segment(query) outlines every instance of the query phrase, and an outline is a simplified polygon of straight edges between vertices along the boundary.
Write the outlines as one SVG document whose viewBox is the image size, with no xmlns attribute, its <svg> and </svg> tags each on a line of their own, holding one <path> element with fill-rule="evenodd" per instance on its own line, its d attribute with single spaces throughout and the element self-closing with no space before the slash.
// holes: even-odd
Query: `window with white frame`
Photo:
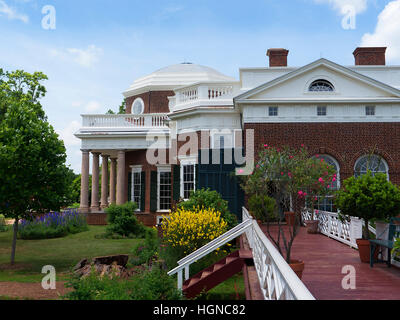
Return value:
<svg viewBox="0 0 400 320">
<path fill-rule="evenodd" d="M 171 175 L 171 168 L 169 167 L 162 167 L 158 168 L 158 210 L 161 211 L 169 211 L 171 208 L 172 186 L 171 185 L 172 180 Z"/>
<path fill-rule="evenodd" d="M 132 187 L 131 197 L 131 201 L 135 202 L 138 206 L 138 211 L 142 210 L 141 206 L 142 184 L 141 178 L 142 176 L 142 168 L 140 167 L 132 167 L 132 182 L 131 189 Z"/>
<path fill-rule="evenodd" d="M 331 166 L 335 169 L 337 177 L 336 178 L 329 187 L 330 187 L 330 190 L 334 191 L 339 189 L 340 187 L 340 169 L 339 164 L 336 159 L 329 155 L 320 155 L 318 156 L 319 157 L 315 156 L 312 158 L 325 162 L 326 164 Z M 328 194 L 327 196 L 323 197 L 318 197 L 318 202 L 317 206 L 318 210 L 332 212 L 336 211 L 335 208 L 333 200 L 333 196 Z"/>
<path fill-rule="evenodd" d="M 139 115 L 143 113 L 144 111 L 144 101 L 140 98 L 136 98 L 133 103 L 132 106 L 131 113 L 135 115 Z"/>
<path fill-rule="evenodd" d="M 355 168 L 355 176 L 357 177 L 361 176 L 365 174 L 369 171 L 374 175 L 378 173 L 383 173 L 387 175 L 387 177 L 389 177 L 388 166 L 385 160 L 381 157 L 377 155 L 371 154 L 373 155 L 366 155 L 360 158 L 356 161 Z"/>
<path fill-rule="evenodd" d="M 317 80 L 315 80 L 309 87 L 309 91 L 312 92 L 334 92 L 335 90 L 333 85 L 329 81 L 321 79 Z"/>
<path fill-rule="evenodd" d="M 376 107 L 374 106 L 366 106 L 365 111 L 366 109 L 366 116 L 375 116 Z"/>
<path fill-rule="evenodd" d="M 181 173 L 180 171 L 181 181 L 180 194 L 181 198 L 186 199 L 184 200 L 189 199 L 190 195 L 192 191 L 195 191 L 196 173 L 196 163 L 194 159 L 192 160 L 182 160 L 180 161 L 181 165 Z"/>
<path fill-rule="evenodd" d="M 326 116 L 327 114 L 327 107 L 325 106 L 318 106 L 317 109 L 317 116 Z"/>
<path fill-rule="evenodd" d="M 269 116 L 278 116 L 278 107 L 269 107 Z"/>
</svg>

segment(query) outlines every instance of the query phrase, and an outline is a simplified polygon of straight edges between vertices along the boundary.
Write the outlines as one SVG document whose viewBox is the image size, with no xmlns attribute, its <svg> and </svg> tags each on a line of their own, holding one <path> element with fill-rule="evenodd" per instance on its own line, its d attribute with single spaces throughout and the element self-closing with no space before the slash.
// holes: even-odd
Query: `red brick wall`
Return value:
<svg viewBox="0 0 400 320">
<path fill-rule="evenodd" d="M 127 98 L 126 101 L 127 106 L 126 113 L 129 114 L 131 113 L 132 105 L 136 98 L 142 98 L 144 102 L 144 113 L 169 113 L 169 103 L 168 96 L 174 96 L 174 91 L 151 91 L 145 93 Z"/>
<path fill-rule="evenodd" d="M 101 225 L 99 226 L 107 225 L 107 222 L 106 217 L 107 219 L 107 214 L 103 213 L 90 213 L 86 215 L 86 217 L 87 223 L 90 225 Z"/>
<path fill-rule="evenodd" d="M 389 173 L 390 179 L 393 183 L 400 184 L 400 162 L 396 160 L 400 158 L 400 123 L 309 123 L 253 124 L 249 123 L 245 125 L 245 129 L 255 129 L 255 140 L 256 156 L 259 150 L 265 143 L 275 147 L 287 145 L 296 148 L 303 144 L 309 149 L 312 154 L 328 154 L 332 156 L 339 162 L 340 168 L 340 176 L 341 180 L 345 179 L 353 175 L 355 163 L 360 156 L 370 153 L 373 150 L 385 159 L 389 167 Z"/>
</svg>

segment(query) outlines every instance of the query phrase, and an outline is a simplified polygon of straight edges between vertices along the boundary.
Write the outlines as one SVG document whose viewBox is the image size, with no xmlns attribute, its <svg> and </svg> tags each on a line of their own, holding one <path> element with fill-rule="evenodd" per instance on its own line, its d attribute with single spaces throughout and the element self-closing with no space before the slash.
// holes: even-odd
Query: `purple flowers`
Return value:
<svg viewBox="0 0 400 320">
<path fill-rule="evenodd" d="M 28 220 L 21 220 L 19 227 L 19 234 L 22 239 L 40 239 L 64 236 L 68 234 L 81 232 L 87 230 L 87 226 L 86 217 L 78 212 L 76 209 L 70 209 L 64 212 L 51 212 L 36 218 L 32 221 Z"/>
</svg>

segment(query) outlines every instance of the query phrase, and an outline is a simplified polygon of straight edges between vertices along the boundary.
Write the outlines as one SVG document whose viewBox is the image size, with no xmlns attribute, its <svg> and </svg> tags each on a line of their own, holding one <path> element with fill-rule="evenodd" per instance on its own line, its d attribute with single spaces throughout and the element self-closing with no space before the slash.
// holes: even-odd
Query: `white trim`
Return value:
<svg viewBox="0 0 400 320">
<path fill-rule="evenodd" d="M 380 158 L 385 167 L 386 171 L 385 173 L 387 176 L 387 180 L 390 181 L 389 167 L 387 162 L 386 161 L 381 155 L 377 154 L 373 154 L 370 156 L 375 156 Z M 364 158 L 369 157 L 369 155 L 367 154 L 363 154 L 365 155 L 360 156 L 355 162 L 353 169 L 353 173 L 354 177 L 356 173 L 356 167 L 359 161 L 360 161 Z"/>
<path fill-rule="evenodd" d="M 232 146 L 227 148 L 231 149 L 235 148 L 235 135 L 235 131 L 239 129 L 220 129 L 222 130 L 212 129 L 214 130 L 210 130 L 210 143 L 211 149 L 215 149 L 215 137 L 216 135 L 225 136 L 230 136 L 232 139 Z M 224 145 L 225 143 L 225 138 L 224 140 Z M 225 145 L 224 146 L 226 149 Z"/>
<path fill-rule="evenodd" d="M 135 189 L 134 178 L 134 174 L 139 174 L 140 180 L 140 200 L 138 204 L 137 202 L 138 208 L 136 211 L 137 212 L 142 212 L 144 211 L 144 207 L 142 210 L 141 205 L 141 199 L 143 190 L 142 189 L 142 179 L 141 175 L 142 171 L 142 165 L 136 165 L 134 166 L 130 166 L 131 170 L 131 197 L 130 201 L 134 202 L 134 193 Z"/>
<path fill-rule="evenodd" d="M 145 105 L 143 99 L 139 97 L 135 99 L 132 104 L 131 109 L 131 114 L 138 115 L 142 115 L 144 112 Z M 141 112 L 137 113 L 133 113 L 133 109 L 134 105 L 136 102 L 140 102 L 141 104 Z"/>
<path fill-rule="evenodd" d="M 181 159 L 180 162 L 180 197 L 184 200 L 189 200 L 186 198 L 184 198 L 184 166 L 193 166 L 194 174 L 194 179 L 193 181 L 194 187 L 193 191 L 196 191 L 196 178 L 197 172 L 196 170 L 197 158 L 195 159 L 192 157 L 188 157 L 185 159 Z"/>
<path fill-rule="evenodd" d="M 160 207 L 160 173 L 171 173 L 171 184 L 172 182 L 172 174 L 171 165 L 157 165 L 157 212 L 161 212 L 160 213 L 164 212 L 166 213 L 171 211 L 169 210 L 161 210 Z M 171 199 L 172 197 L 172 185 L 170 185 L 171 191 Z"/>
</svg>

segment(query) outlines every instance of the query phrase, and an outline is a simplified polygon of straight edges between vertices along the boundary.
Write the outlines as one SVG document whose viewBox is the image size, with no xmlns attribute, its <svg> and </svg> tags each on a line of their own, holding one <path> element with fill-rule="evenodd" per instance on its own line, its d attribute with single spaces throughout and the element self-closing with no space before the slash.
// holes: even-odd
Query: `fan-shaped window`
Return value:
<svg viewBox="0 0 400 320">
<path fill-rule="evenodd" d="M 310 85 L 309 90 L 311 92 L 332 92 L 335 90 L 333 85 L 328 81 L 326 80 L 320 79 L 315 81 Z"/>
<path fill-rule="evenodd" d="M 388 166 L 385 160 L 381 157 L 377 155 L 366 155 L 357 160 L 355 167 L 355 176 L 357 177 L 363 175 L 367 173 L 367 171 L 371 171 L 374 176 L 377 173 L 383 173 L 387 175 L 388 177 Z"/>
<path fill-rule="evenodd" d="M 142 99 L 140 98 L 138 98 L 134 100 L 132 107 L 132 114 L 142 114 L 144 111 L 144 103 Z"/>
</svg>

